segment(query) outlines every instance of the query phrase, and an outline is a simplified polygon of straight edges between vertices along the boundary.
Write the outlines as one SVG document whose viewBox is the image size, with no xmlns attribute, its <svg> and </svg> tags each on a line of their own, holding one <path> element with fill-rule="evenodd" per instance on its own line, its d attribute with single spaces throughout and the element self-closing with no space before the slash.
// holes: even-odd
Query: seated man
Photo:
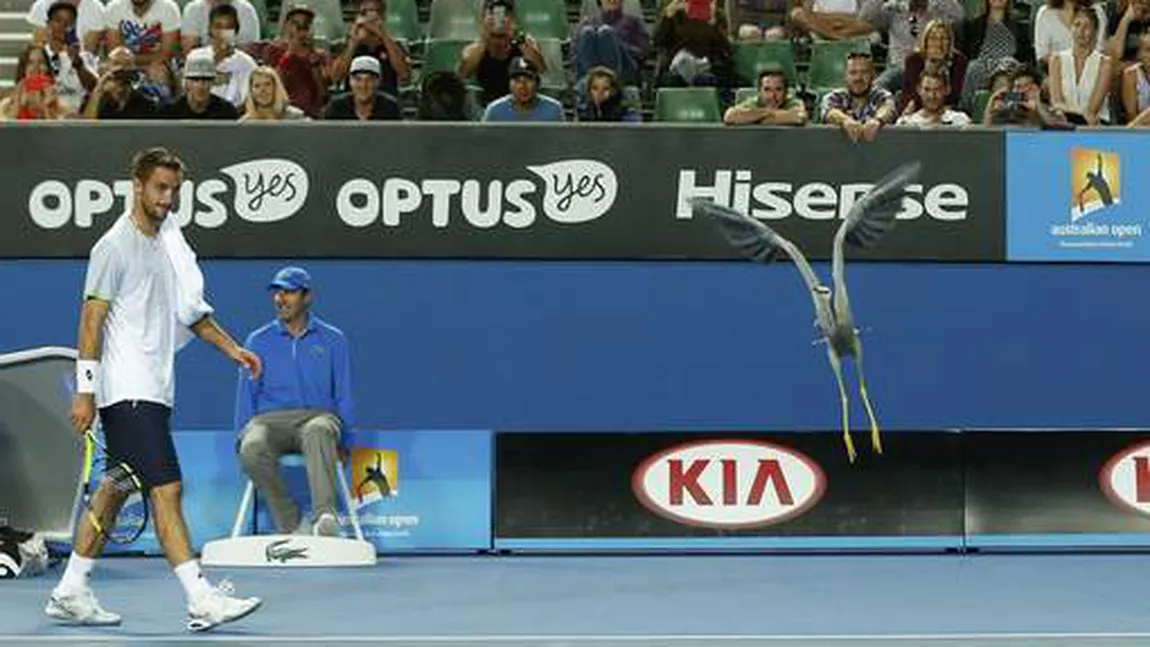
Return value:
<svg viewBox="0 0 1150 647">
<path fill-rule="evenodd" d="M 788 84 L 784 70 L 779 65 L 769 65 L 760 71 L 757 80 L 757 94 L 729 108 L 724 115 L 724 124 L 729 125 L 740 125 L 757 124 L 802 126 L 809 120 L 805 107 L 801 100 L 788 96 Z"/>
<path fill-rule="evenodd" d="M 250 334 L 246 345 L 264 360 L 263 376 L 253 382 L 247 374 L 240 375 L 236 407 L 236 428 L 242 429 L 238 444 L 242 466 L 260 493 L 266 498 L 279 534 L 307 533 L 309 529 L 283 481 L 278 460 L 283 454 L 304 454 L 314 513 L 310 533 L 334 537 L 341 534 L 337 513 L 336 477 L 337 459 L 343 436 L 353 425 L 354 409 L 349 351 L 344 333 L 309 312 L 313 302 L 310 275 L 300 267 L 285 267 L 277 273 L 270 284 L 278 318 Z"/>
</svg>

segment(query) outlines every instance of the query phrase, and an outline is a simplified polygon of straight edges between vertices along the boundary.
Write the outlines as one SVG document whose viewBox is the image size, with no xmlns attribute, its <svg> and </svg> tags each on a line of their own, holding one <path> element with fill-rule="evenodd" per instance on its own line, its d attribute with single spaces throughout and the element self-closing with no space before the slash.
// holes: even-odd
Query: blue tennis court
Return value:
<svg viewBox="0 0 1150 647">
<path fill-rule="evenodd" d="M 374 569 L 212 569 L 213 581 L 229 576 L 241 594 L 263 596 L 266 605 L 250 618 L 205 634 L 190 635 L 183 631 L 184 602 L 181 588 L 162 559 L 116 557 L 103 560 L 93 581 L 104 606 L 125 616 L 122 627 L 98 629 L 57 627 L 40 613 L 58 571 L 34 579 L 9 581 L 0 584 L 0 641 L 91 644 L 151 643 L 465 645 L 843 645 L 1059 645 L 1090 646 L 1150 644 L 1150 554 L 999 554 L 995 555 L 824 555 L 383 557 Z"/>
</svg>

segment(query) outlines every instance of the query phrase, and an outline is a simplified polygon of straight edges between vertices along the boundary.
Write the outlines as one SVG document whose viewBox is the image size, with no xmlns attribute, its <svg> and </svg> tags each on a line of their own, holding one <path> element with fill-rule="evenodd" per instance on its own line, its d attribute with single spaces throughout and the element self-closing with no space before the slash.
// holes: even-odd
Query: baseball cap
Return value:
<svg viewBox="0 0 1150 647">
<path fill-rule="evenodd" d="M 304 13 L 314 19 L 316 15 L 315 11 L 306 4 L 300 3 L 293 3 L 288 7 L 283 15 L 284 15 L 285 20 L 289 18 L 296 13 Z"/>
<path fill-rule="evenodd" d="M 269 285 L 269 290 L 281 289 L 290 291 L 310 289 L 311 278 L 308 272 L 302 268 L 293 266 L 288 266 L 279 270 L 273 278 Z"/>
<path fill-rule="evenodd" d="M 528 60 L 522 57 L 515 57 L 510 63 L 508 75 L 510 79 L 519 76 L 530 76 L 538 80 L 539 75 L 533 64 Z"/>
<path fill-rule="evenodd" d="M 211 52 L 202 50 L 190 52 L 186 60 L 183 75 L 185 79 L 203 79 L 214 80 L 217 75 L 216 63 Z"/>
<path fill-rule="evenodd" d="M 373 74 L 377 76 L 381 76 L 381 66 L 380 62 L 376 57 L 363 55 L 355 57 L 351 64 L 349 74 L 354 74 L 364 72 Z"/>
</svg>

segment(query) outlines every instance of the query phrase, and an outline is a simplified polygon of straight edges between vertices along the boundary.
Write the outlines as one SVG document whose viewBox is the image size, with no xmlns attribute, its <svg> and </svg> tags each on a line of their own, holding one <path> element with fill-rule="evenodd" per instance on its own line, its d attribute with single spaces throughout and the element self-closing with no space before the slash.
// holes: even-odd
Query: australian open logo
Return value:
<svg viewBox="0 0 1150 647">
<path fill-rule="evenodd" d="M 1118 153 L 1094 149 L 1074 147 L 1071 152 L 1070 159 L 1071 175 L 1070 179 L 1069 222 L 1062 222 L 1051 225 L 1050 234 L 1057 239 L 1059 246 L 1064 248 L 1083 247 L 1133 247 L 1134 241 L 1143 235 L 1143 225 L 1138 222 L 1124 222 L 1120 220 L 1123 193 L 1122 161 Z"/>
</svg>

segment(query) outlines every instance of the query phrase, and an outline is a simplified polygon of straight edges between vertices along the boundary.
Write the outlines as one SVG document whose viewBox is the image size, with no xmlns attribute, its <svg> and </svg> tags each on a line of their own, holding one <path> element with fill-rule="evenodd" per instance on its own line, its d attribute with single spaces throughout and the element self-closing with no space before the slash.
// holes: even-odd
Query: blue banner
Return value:
<svg viewBox="0 0 1150 647">
<path fill-rule="evenodd" d="M 1144 133 L 1123 132 L 1115 133 L 1010 133 L 1007 140 L 1007 258 L 1012 261 L 1141 262 L 1150 260 L 1150 187 L 1143 179 L 1150 177 L 1150 139 Z"/>
<path fill-rule="evenodd" d="M 486 550 L 492 548 L 492 433 L 486 430 L 401 430 L 397 431 L 360 431 L 353 434 L 349 445 L 350 454 L 344 466 L 350 493 L 365 537 L 382 553 L 413 551 L 463 551 Z M 310 499 L 305 470 L 301 464 L 286 468 L 285 476 L 293 496 L 306 513 L 310 513 Z M 264 533 L 275 532 L 269 512 L 259 499 L 256 532 Z M 339 517 L 348 537 L 354 532 L 349 515 Z"/>
</svg>

